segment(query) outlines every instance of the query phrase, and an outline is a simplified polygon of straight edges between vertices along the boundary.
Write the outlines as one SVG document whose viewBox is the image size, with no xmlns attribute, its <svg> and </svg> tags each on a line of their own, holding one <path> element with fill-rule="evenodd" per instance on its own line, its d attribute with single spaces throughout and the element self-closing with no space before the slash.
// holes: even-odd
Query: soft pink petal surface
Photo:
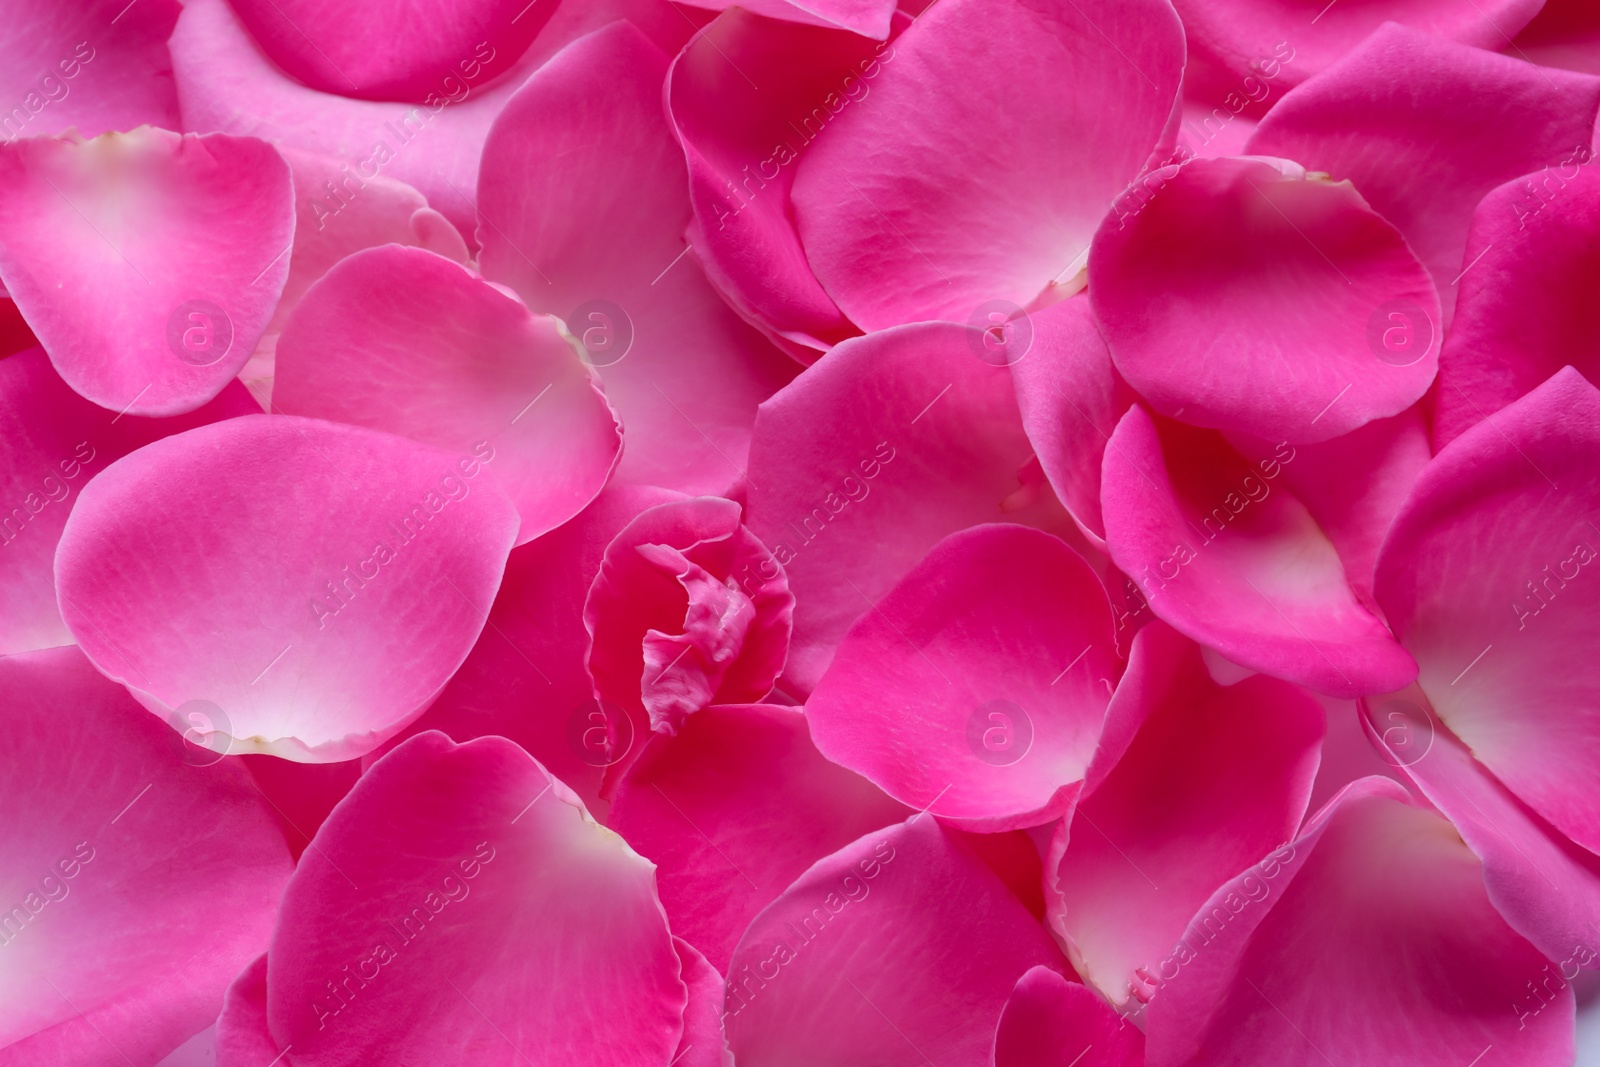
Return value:
<svg viewBox="0 0 1600 1067">
<path fill-rule="evenodd" d="M 752 0 L 739 5 L 743 9 L 768 18 L 788 21 L 811 26 L 838 27 L 866 37 L 881 40 L 889 36 L 891 21 L 896 11 L 896 4 L 890 0 L 781 0 Z M 720 0 L 690 0 L 693 6 L 723 11 L 732 6 Z"/>
<path fill-rule="evenodd" d="M 1132 1023 L 1118 1017 L 1094 993 L 1079 983 L 1071 982 L 1049 967 L 1035 966 L 1021 977 L 1003 1009 L 995 1034 L 994 1067 L 1143 1067 L 1144 1036 Z"/>
</svg>

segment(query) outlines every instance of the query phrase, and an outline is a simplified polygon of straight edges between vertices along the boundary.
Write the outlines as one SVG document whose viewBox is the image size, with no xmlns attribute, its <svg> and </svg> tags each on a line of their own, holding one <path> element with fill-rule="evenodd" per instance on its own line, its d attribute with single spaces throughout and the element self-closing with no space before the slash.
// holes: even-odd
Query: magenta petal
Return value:
<svg viewBox="0 0 1600 1067">
<path fill-rule="evenodd" d="M 1143 1067 L 1144 1036 L 1132 1023 L 1115 1015 L 1097 996 L 1079 983 L 1070 982 L 1048 966 L 1034 966 L 1021 977 L 1003 1009 L 996 1031 L 993 1067 Z"/>
<path fill-rule="evenodd" d="M 1119 567 L 1138 583 L 1155 615 L 1236 663 L 1333 695 L 1346 697 L 1401 688 L 1415 677 L 1415 665 L 1380 621 L 1361 604 L 1350 587 L 1335 548 L 1302 504 L 1277 480 L 1295 460 L 1296 448 L 1285 443 L 1250 463 L 1214 433 L 1155 418 L 1136 405 L 1124 416 L 1105 453 L 1103 501 L 1109 551 Z"/>
<path fill-rule="evenodd" d="M 805 708 L 818 749 L 828 758 L 867 777 L 900 802 L 974 829 L 999 830 L 1042 824 L 1065 813 L 1092 758 L 1118 667 L 1107 595 L 1091 567 L 1059 539 L 1035 529 L 985 524 L 942 540 L 849 630 Z"/>
<path fill-rule="evenodd" d="M 1298 443 L 1326 440 L 1406 409 L 1424 394 L 1436 372 L 1440 337 L 1438 299 L 1427 273 L 1395 229 L 1371 209 L 1352 186 L 1309 175 L 1287 160 L 1229 159 L 1196 160 L 1157 172 L 1158 187 L 1142 205 L 1108 215 L 1096 235 L 1089 273 L 1089 295 L 1118 370 L 1157 412 L 1196 425 Z"/>
<path fill-rule="evenodd" d="M 462 662 L 484 624 L 482 609 L 496 590 L 517 528 L 516 512 L 501 490 L 481 478 L 483 453 L 459 457 L 388 434 L 297 417 L 259 415 L 233 419 L 160 440 L 114 463 L 81 492 L 56 552 L 56 582 L 69 628 L 97 667 L 128 686 L 157 715 L 188 717 L 194 701 L 232 751 L 260 751 L 308 762 L 341 762 L 371 750 L 421 712 Z"/>
<path fill-rule="evenodd" d="M 688 989 L 688 999 L 683 1018 L 683 1034 L 671 1067 L 734 1067 L 731 1052 L 727 1046 L 722 1020 L 724 1008 L 724 979 L 695 947 L 680 937 L 673 935 L 673 944 L 681 965 L 681 977 Z"/>
<path fill-rule="evenodd" d="M 73 643 L 58 606 L 53 571 L 57 542 L 81 488 L 110 462 L 161 437 L 234 416 L 260 412 L 241 385 L 229 382 L 214 400 L 190 413 L 168 419 L 121 416 L 83 400 L 59 378 L 42 349 L 34 348 L 0 360 L 0 485 L 0 499 L 10 503 L 9 511 L 0 512 L 0 597 L 6 608 L 0 615 L 0 655 Z"/>
<path fill-rule="evenodd" d="M 8 0 L 0 6 L 0 51 L 7 59 L 0 73 L 0 97 L 10 109 L 0 120 L 5 139 L 60 133 L 74 127 L 84 137 L 146 125 L 177 129 L 177 103 L 172 82 L 172 63 L 165 43 L 183 7 L 175 0 L 148 0 L 132 6 L 124 0 L 76 0 L 59 3 L 37 3 L 32 0 Z"/>
<path fill-rule="evenodd" d="M 271 931 L 276 903 L 293 865 L 268 809 L 237 761 L 197 760 L 175 733 L 142 711 L 123 689 L 100 676 L 77 648 L 60 648 L 0 658 L 0 691 L 5 694 L 6 728 L 0 736 L 0 805 L 11 817 L 0 864 L 7 873 L 7 911 L 1 933 L 0 1063 L 17 1064 L 153 1063 L 212 1022 L 232 976 L 262 950 Z"/>
<path fill-rule="evenodd" d="M 1273 1064 L 1285 1067 L 1402 1063 L 1424 1067 L 1460 1067 L 1492 1050 L 1503 1062 L 1536 1067 L 1565 1067 L 1573 1062 L 1573 996 L 1564 988 L 1528 1018 L 1519 1020 L 1518 1005 L 1530 999 L 1527 983 L 1543 978 L 1548 961 L 1500 918 L 1485 892 L 1481 866 L 1444 818 L 1409 804 L 1402 789 L 1386 779 L 1363 779 L 1343 791 L 1294 842 L 1216 890 L 1162 966 L 1163 983 L 1149 1007 L 1147 1061 L 1150 1067 L 1220 1067 L 1224 1064 Z"/>
<path fill-rule="evenodd" d="M 1045 932 L 996 877 L 931 817 L 913 816 L 908 822 L 873 832 L 813 865 L 753 921 L 736 950 L 728 972 L 726 1031 L 739 1067 L 826 1063 L 835 1067 L 912 1067 L 930 1062 L 981 1064 L 989 1057 L 1000 1012 L 1019 977 L 1034 965 L 1066 968 Z"/>
<path fill-rule="evenodd" d="M 518 300 L 462 266 L 426 250 L 387 245 L 354 254 L 339 263 L 306 294 L 278 341 L 273 396 L 277 410 L 384 430 L 461 454 L 486 445 L 496 454 L 486 471 L 512 498 L 522 519 L 517 543 L 527 542 L 574 516 L 602 489 L 622 450 L 620 430 L 594 375 L 554 319 L 534 315 Z"/>
<path fill-rule="evenodd" d="M 1593 517 L 1600 513 L 1600 392 L 1568 367 L 1533 392 L 1460 436 L 1424 470 L 1385 541 L 1377 568 L 1376 593 L 1399 639 L 1420 665 L 1419 682 L 1439 716 L 1475 757 L 1516 795 L 1579 844 L 1600 851 L 1600 794 L 1592 786 L 1600 749 L 1600 662 L 1590 653 L 1600 582 L 1591 580 L 1600 544 Z"/>
<path fill-rule="evenodd" d="M 745 0 L 737 6 L 760 16 L 812 26 L 841 28 L 865 37 L 881 41 L 889 37 L 891 21 L 897 9 L 894 0 Z M 688 0 L 693 6 L 722 11 L 734 6 L 724 0 Z"/>
<path fill-rule="evenodd" d="M 265 329 L 285 280 L 294 225 L 290 171 L 271 146 L 252 138 L 184 136 L 145 126 L 128 134 L 15 141 L 0 148 L 0 278 L 59 372 L 76 391 L 104 408 L 139 415 L 168 415 L 190 411 L 211 399 L 237 374 Z"/>
<path fill-rule="evenodd" d="M 1288 158 L 1337 180 L 1350 179 L 1365 200 L 1400 231 L 1436 281 L 1448 324 L 1472 211 L 1484 195 L 1507 180 L 1570 157 L 1575 148 L 1589 145 L 1600 97 L 1600 78 L 1538 68 L 1518 59 L 1450 42 L 1388 22 L 1346 56 L 1275 104 L 1247 143 L 1248 152 Z"/>
<path fill-rule="evenodd" d="M 821 757 L 811 742 L 805 717 L 797 710 L 773 705 L 711 707 L 691 717 L 676 736 L 656 738 L 624 776 L 615 797 L 610 825 L 658 867 L 657 877 L 664 906 L 675 931 L 693 943 L 718 967 L 727 967 L 737 942 L 752 918 L 813 863 L 872 830 L 903 820 L 910 812 L 860 776 Z"/>
<path fill-rule="evenodd" d="M 267 1019 L 272 1037 L 294 1047 L 296 1063 L 472 1063 L 492 1066 L 556 1062 L 597 1067 L 661 1067 L 679 1046 L 687 997 L 679 959 L 653 886 L 653 867 L 590 817 L 576 797 L 522 750 L 504 738 L 482 738 L 459 746 L 431 731 L 411 738 L 374 765 L 327 820 L 288 884 L 268 957 Z"/>
<path fill-rule="evenodd" d="M 1600 74 L 1600 10 L 1585 0 L 1546 0 L 1538 14 L 1516 37 L 1508 49 L 1513 54 L 1543 66 Z"/>
<path fill-rule="evenodd" d="M 1490 192 L 1477 207 L 1468 240 L 1456 318 L 1441 360 L 1435 422 L 1435 444 L 1441 448 L 1473 425 L 1531 391 L 1565 365 L 1573 365 L 1591 379 L 1600 378 L 1600 341 L 1593 330 L 1592 282 L 1600 270 L 1600 175 L 1593 165 L 1593 152 L 1586 143 L 1553 166 L 1511 181 Z"/>
<path fill-rule="evenodd" d="M 561 317 L 601 371 L 608 396 L 621 416 L 629 441 L 617 477 L 695 493 L 720 493 L 741 478 L 757 405 L 791 377 L 797 368 L 722 301 L 682 242 L 691 214 L 684 160 L 663 113 L 662 94 L 669 59 L 632 25 L 615 24 L 573 42 L 526 81 L 499 116 L 485 144 L 479 192 L 483 274 L 516 290 L 533 310 Z"/>
<path fill-rule="evenodd" d="M 241 971 L 228 988 L 217 1024 L 215 1038 L 215 1063 L 221 1067 L 258 1062 L 268 1064 L 283 1053 L 272 1038 L 267 1025 L 267 958 L 264 952 Z"/>
<path fill-rule="evenodd" d="M 1197 647 L 1158 622 L 1139 631 L 1129 669 L 1140 696 L 1114 702 L 1111 716 L 1136 721 L 1107 726 L 1114 737 L 1130 724 L 1138 730 L 1102 781 L 1086 790 L 1057 832 L 1051 851 L 1051 923 L 1066 944 L 1078 972 L 1115 1004 L 1124 1005 L 1144 994 L 1144 970 L 1153 971 L 1214 888 L 1296 834 L 1311 790 L 1324 728 L 1322 708 L 1309 694 L 1285 682 L 1257 675 L 1226 688 L 1211 681 Z"/>
<path fill-rule="evenodd" d="M 793 193 L 796 226 L 821 284 L 853 321 L 868 331 L 931 318 L 968 322 L 987 300 L 1028 306 L 1053 284 L 1080 268 L 1095 228 L 1111 203 L 1170 137 L 1183 61 L 1182 28 L 1167 0 L 1051 0 L 1030 6 L 982 0 L 956 0 L 931 7 L 880 57 L 881 75 L 871 83 L 872 103 L 840 108 L 827 133 L 800 160 Z M 1003 49 L 1006 63 L 988 61 Z"/>
<path fill-rule="evenodd" d="M 1041 494 L 1025 488 L 1019 474 L 1032 455 L 1006 368 L 986 362 L 981 331 L 945 323 L 911 325 L 843 342 L 762 407 L 752 443 L 747 522 L 784 568 L 796 597 L 795 636 L 784 680 L 800 696 L 814 687 L 849 625 L 892 586 L 942 537 L 978 523 L 1005 521 L 1036 525 L 1067 534 L 1072 525 L 1045 485 Z"/>
</svg>

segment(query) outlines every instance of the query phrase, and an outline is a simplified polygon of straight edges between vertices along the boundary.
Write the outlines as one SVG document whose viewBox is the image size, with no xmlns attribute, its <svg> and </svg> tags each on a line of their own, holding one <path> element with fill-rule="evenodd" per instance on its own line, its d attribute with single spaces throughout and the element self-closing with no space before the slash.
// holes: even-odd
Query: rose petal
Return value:
<svg viewBox="0 0 1600 1067">
<path fill-rule="evenodd" d="M 1002 1012 L 995 1036 L 994 1067 L 1143 1067 L 1144 1036 L 1136 1027 L 1120 1018 L 1083 985 L 1069 981 L 1048 967 L 1038 966 L 1027 971 L 1017 983 Z"/>
<path fill-rule="evenodd" d="M 57 548 L 56 578 L 68 627 L 94 663 L 164 717 L 197 700 L 212 721 L 205 731 L 233 739 L 232 750 L 266 752 L 306 762 L 338 762 L 369 751 L 420 713 L 466 656 L 485 621 L 479 608 L 496 590 L 517 527 L 516 511 L 500 489 L 480 479 L 480 457 L 459 457 L 391 435 L 297 417 L 259 415 L 230 420 L 160 440 L 113 464 L 82 491 Z"/>
<path fill-rule="evenodd" d="M 1539 12 L 1516 37 L 1508 49 L 1512 54 L 1543 66 L 1600 74 L 1600 11 L 1583 0 L 1547 0 Z"/>
<path fill-rule="evenodd" d="M 896 11 L 896 4 L 891 0 L 805 0 L 801 3 L 784 0 L 750 0 L 738 6 L 757 15 L 812 26 L 841 28 L 868 38 L 883 40 L 889 36 L 891 20 Z M 686 0 L 696 6 L 721 11 L 733 6 L 721 0 Z"/>
<path fill-rule="evenodd" d="M 674 934 L 672 941 L 682 968 L 681 976 L 688 989 L 688 1002 L 683 1017 L 684 1032 L 671 1064 L 685 1067 L 734 1067 L 732 1055 L 727 1046 L 722 1023 L 724 995 L 724 982 L 722 977 L 693 945 Z"/>
</svg>

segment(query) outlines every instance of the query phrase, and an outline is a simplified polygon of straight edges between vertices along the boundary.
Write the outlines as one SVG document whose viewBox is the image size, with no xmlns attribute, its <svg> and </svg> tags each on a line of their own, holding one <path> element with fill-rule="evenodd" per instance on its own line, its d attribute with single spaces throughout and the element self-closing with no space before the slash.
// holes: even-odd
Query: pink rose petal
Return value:
<svg viewBox="0 0 1600 1067">
<path fill-rule="evenodd" d="M 1047 966 L 1037 966 L 1027 971 L 1018 981 L 1003 1010 L 996 1031 L 993 1067 L 1143 1067 L 1144 1036 L 1133 1024 L 1118 1016 L 1082 984 L 1069 981 Z"/>
</svg>

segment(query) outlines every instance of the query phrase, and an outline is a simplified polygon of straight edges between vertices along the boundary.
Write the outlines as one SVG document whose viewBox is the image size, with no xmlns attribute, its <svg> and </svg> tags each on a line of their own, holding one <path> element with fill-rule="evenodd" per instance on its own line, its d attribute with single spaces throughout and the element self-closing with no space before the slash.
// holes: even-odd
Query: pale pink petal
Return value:
<svg viewBox="0 0 1600 1067">
<path fill-rule="evenodd" d="M 654 890 L 653 869 L 617 836 L 594 822 L 574 795 L 520 748 L 503 738 L 481 738 L 459 746 L 437 732 L 413 736 L 374 765 L 323 825 L 287 887 L 267 959 L 267 1016 L 269 1035 L 294 1050 L 296 1064 L 469 1062 L 494 1067 L 553 1062 L 600 1067 L 661 1067 L 681 1042 L 687 994 L 670 933 Z"/>
<path fill-rule="evenodd" d="M 258 46 L 278 68 L 305 85 L 325 92 L 368 99 L 422 102 L 431 97 L 446 97 L 476 82 L 490 81 L 512 68 L 557 7 L 553 0 L 411 0 L 403 5 L 380 2 L 328 4 L 317 0 L 231 0 L 231 5 Z"/>
<path fill-rule="evenodd" d="M 1161 170 L 1150 179 L 1160 183 L 1148 200 L 1107 216 L 1096 235 L 1089 271 L 1090 300 L 1119 372 L 1157 412 L 1197 425 L 1298 443 L 1326 440 L 1404 410 L 1423 395 L 1436 372 L 1440 337 L 1438 302 L 1431 280 L 1397 231 L 1369 207 L 1349 184 L 1330 182 L 1281 159 L 1204 159 Z M 1408 318 L 1402 340 L 1389 322 L 1391 312 Z"/>
<path fill-rule="evenodd" d="M 560 316 L 600 370 L 608 396 L 622 417 L 629 443 L 617 477 L 694 493 L 720 493 L 742 477 L 756 405 L 791 378 L 797 368 L 722 301 L 682 242 L 691 214 L 683 155 L 663 114 L 662 91 L 669 58 L 632 25 L 613 25 L 573 42 L 525 82 L 498 118 L 484 148 L 479 200 L 483 215 L 481 265 L 486 278 L 512 286 L 534 311 Z"/>
<path fill-rule="evenodd" d="M 6 694 L 6 729 L 0 737 L 0 763 L 7 768 L 0 795 L 11 822 L 3 844 L 7 910 L 0 928 L 0 1063 L 8 1065 L 152 1063 L 210 1024 L 234 975 L 264 948 L 272 928 L 275 906 L 293 865 L 268 809 L 237 761 L 198 760 L 175 732 L 141 710 L 123 689 L 98 674 L 79 650 L 70 646 L 0 658 L 0 690 Z"/>
<path fill-rule="evenodd" d="M 81 488 L 110 462 L 163 436 L 259 410 L 240 384 L 228 383 L 215 399 L 190 413 L 167 419 L 121 416 L 83 400 L 62 381 L 41 349 L 33 348 L 0 360 L 0 466 L 0 497 L 6 509 L 0 512 L 0 591 L 6 609 L 0 613 L 0 655 L 68 644 L 74 640 L 58 608 L 53 571 L 56 545 Z"/>
<path fill-rule="evenodd" d="M 1118 668 L 1108 598 L 1092 568 L 1063 542 L 1049 534 L 1017 525 L 983 525 L 945 538 L 850 628 L 805 708 L 818 749 L 828 758 L 867 777 L 900 802 L 973 829 L 1010 829 L 1047 823 L 1067 812 L 1092 758 Z"/>
<path fill-rule="evenodd" d="M 1293 838 L 1303 816 L 1316 770 L 1324 726 L 1322 709 L 1309 693 L 1261 674 L 1227 687 L 1210 681 L 1198 647 L 1159 622 L 1143 629 L 1135 644 L 1144 651 L 1128 668 L 1142 670 L 1138 700 L 1117 700 L 1111 715 L 1136 719 L 1138 731 L 1104 779 L 1084 793 L 1056 833 L 1051 853 L 1052 925 L 1067 946 L 1077 971 L 1115 1005 L 1127 1005 L 1144 994 L 1144 969 L 1154 970 L 1211 891 L 1267 852 Z"/>
<path fill-rule="evenodd" d="M 1035 966 L 1021 977 L 1002 1010 L 995 1037 L 994 1067 L 1143 1067 L 1144 1036 L 1132 1023 L 1119 1017 L 1082 984 L 1069 981 L 1047 966 Z"/>
<path fill-rule="evenodd" d="M 1182 29 L 1167 0 L 1048 2 L 1028 6 L 983 0 L 960 0 L 931 7 L 882 54 L 871 106 L 846 107 L 799 164 L 793 192 L 795 222 L 816 275 L 846 315 L 867 331 L 935 317 L 967 322 L 988 300 L 1028 306 L 1052 284 L 1080 268 L 1095 228 L 1111 203 L 1156 152 L 1169 148 L 1183 58 Z M 1003 49 L 1006 63 L 988 60 Z"/>
<path fill-rule="evenodd" d="M 1020 473 L 1032 455 L 1007 369 L 987 361 L 981 330 L 949 324 L 917 324 L 847 341 L 834 348 L 799 379 L 762 406 L 752 444 L 747 523 L 784 568 L 796 597 L 795 630 L 784 687 L 799 696 L 815 686 L 846 629 L 944 536 L 979 523 L 1008 521 L 1039 526 L 1071 536 L 1072 524 L 1047 487 L 1025 488 Z"/>
<path fill-rule="evenodd" d="M 1398 638 L 1420 665 L 1419 683 L 1443 722 L 1503 784 L 1581 846 L 1600 850 L 1600 793 L 1591 787 L 1600 750 L 1600 663 L 1591 653 L 1595 606 L 1600 602 L 1600 534 L 1592 519 L 1600 510 L 1600 485 L 1593 476 L 1600 459 L 1600 392 L 1569 367 L 1523 398 L 1456 439 L 1423 471 L 1384 544 L 1377 569 L 1376 594 Z"/>
<path fill-rule="evenodd" d="M 1589 145 L 1600 97 L 1600 78 L 1538 68 L 1517 59 L 1451 42 L 1387 22 L 1352 51 L 1274 105 L 1247 144 L 1249 152 L 1287 158 L 1339 180 L 1350 179 L 1368 204 L 1398 229 L 1434 278 L 1448 325 L 1472 212 L 1481 198 L 1500 183 L 1569 157 L 1575 148 Z"/>
<path fill-rule="evenodd" d="M 860 776 L 823 758 L 815 749 L 800 710 L 771 705 L 711 707 L 691 717 L 676 736 L 654 738 L 617 788 L 609 824 L 658 867 L 657 882 L 673 929 L 696 946 L 719 968 L 727 967 L 734 948 L 751 919 L 814 862 L 873 830 L 904 820 L 910 812 Z"/>
<path fill-rule="evenodd" d="M 683 1019 L 683 1033 L 678 1049 L 671 1062 L 671 1067 L 733 1067 L 732 1053 L 727 1046 L 722 1020 L 724 1005 L 724 979 L 695 947 L 675 934 L 672 940 L 682 968 L 681 976 L 688 989 L 688 1000 Z"/>
<path fill-rule="evenodd" d="M 1388 763 L 1400 769 L 1452 823 L 1483 864 L 1488 895 L 1505 921 L 1540 949 L 1570 982 L 1580 970 L 1600 966 L 1593 939 L 1600 928 L 1600 857 L 1576 845 L 1523 804 L 1485 769 L 1429 710 L 1427 698 L 1414 688 L 1398 694 L 1363 699 L 1363 724 Z"/>
<path fill-rule="evenodd" d="M 146 0 L 134 6 L 123 0 L 76 0 L 42 4 L 29 0 L 8 0 L 0 6 L 0 51 L 7 59 L 0 77 L 0 99 L 8 110 L 0 113 L 0 135 L 5 140 L 59 133 L 74 127 L 84 138 L 147 124 L 177 129 L 177 105 L 166 41 L 182 9 L 177 0 Z"/>
<path fill-rule="evenodd" d="M 511 496 L 522 519 L 517 543 L 527 542 L 571 518 L 601 491 L 622 450 L 620 429 L 591 369 L 586 366 L 556 320 L 533 314 L 518 300 L 457 263 L 429 251 L 388 245 L 359 252 L 341 261 L 308 291 L 278 341 L 273 397 L 276 410 L 389 431 L 459 454 L 486 445 L 496 454 L 485 472 Z"/>
<path fill-rule="evenodd" d="M 1106 450 L 1103 499 L 1109 551 L 1119 567 L 1138 583 L 1154 614 L 1237 664 L 1295 682 L 1322 693 L 1345 697 L 1400 688 L 1415 677 L 1415 665 L 1380 621 L 1361 604 L 1349 584 L 1334 546 L 1303 505 L 1278 478 L 1295 460 L 1297 447 L 1283 442 L 1252 461 L 1232 449 L 1217 434 L 1156 418 L 1136 405 L 1124 417 Z"/>
<path fill-rule="evenodd" d="M 1477 207 L 1467 244 L 1456 318 L 1441 359 L 1434 436 L 1440 449 L 1472 426 L 1534 389 L 1565 365 L 1572 365 L 1592 379 L 1600 378 L 1600 341 L 1593 328 L 1592 283 L 1600 269 L 1600 176 L 1587 143 L 1554 166 L 1514 179 L 1490 192 Z"/>
<path fill-rule="evenodd" d="M 27 139 L 0 146 L 0 274 L 8 291 L 64 379 L 81 395 L 110 410 L 140 415 L 170 415 L 192 410 L 214 397 L 237 374 L 266 327 L 286 277 L 294 224 L 290 170 L 270 145 L 250 138 L 181 135 L 145 126 L 129 134 L 111 133 L 95 139 Z"/>
<path fill-rule="evenodd" d="M 1047 934 L 990 872 L 930 816 L 914 816 L 905 823 L 870 833 L 812 866 L 754 920 L 740 942 L 729 968 L 725 1024 L 738 1067 L 827 1063 L 833 1067 L 911 1067 L 928 1063 L 981 1064 L 990 1056 L 999 1015 L 1018 978 L 1035 965 L 1066 968 Z"/>
<path fill-rule="evenodd" d="M 1272 1064 L 1282 1067 L 1403 1063 L 1420 1067 L 1460 1067 L 1486 1055 L 1527 1067 L 1564 1067 L 1573 1061 L 1573 998 L 1564 988 L 1531 1017 L 1519 1021 L 1517 1005 L 1531 997 L 1526 984 L 1542 979 L 1547 960 L 1503 921 L 1485 893 L 1482 868 L 1446 820 L 1411 804 L 1400 787 L 1384 779 L 1365 779 L 1352 785 L 1315 817 L 1300 837 L 1215 891 L 1173 950 L 1148 1013 L 1147 1063 L 1152 1067 Z"/>
<path fill-rule="evenodd" d="M 114 463 L 83 490 L 61 537 L 55 571 L 63 612 L 75 638 L 102 671 L 127 685 L 155 714 L 186 716 L 197 701 L 220 750 L 265 752 L 305 762 L 338 762 L 368 752 L 422 712 L 466 656 L 485 621 L 480 607 L 497 589 L 518 521 L 509 498 L 480 474 L 492 451 L 458 456 L 387 434 L 298 417 L 258 415 L 225 421 L 160 440 Z"/>
</svg>

